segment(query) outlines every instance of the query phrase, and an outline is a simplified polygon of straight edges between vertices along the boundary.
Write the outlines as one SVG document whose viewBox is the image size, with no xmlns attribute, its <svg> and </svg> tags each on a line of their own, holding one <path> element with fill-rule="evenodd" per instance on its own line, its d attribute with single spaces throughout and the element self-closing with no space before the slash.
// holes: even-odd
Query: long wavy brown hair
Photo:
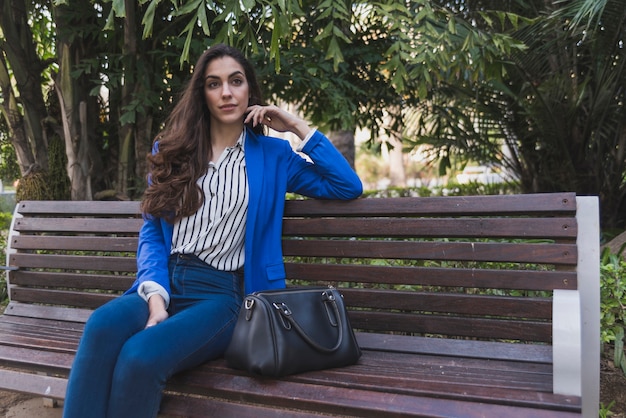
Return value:
<svg viewBox="0 0 626 418">
<path fill-rule="evenodd" d="M 159 150 L 147 157 L 149 170 L 148 177 L 148 187 L 144 193 L 141 209 L 144 214 L 165 218 L 172 223 L 194 213 L 200 208 L 204 200 L 203 194 L 196 182 L 206 171 L 211 157 L 210 116 L 204 97 L 204 76 L 206 68 L 212 60 L 226 56 L 232 57 L 242 66 L 249 86 L 250 99 L 248 105 L 263 104 L 262 93 L 252 65 L 238 49 L 222 44 L 213 46 L 203 53 L 196 63 L 192 76 L 182 93 L 179 100 L 165 122 L 165 128 L 155 137 L 155 147 Z M 255 127 L 249 126 L 255 132 L 262 133 L 264 128 L 260 124 Z"/>
</svg>

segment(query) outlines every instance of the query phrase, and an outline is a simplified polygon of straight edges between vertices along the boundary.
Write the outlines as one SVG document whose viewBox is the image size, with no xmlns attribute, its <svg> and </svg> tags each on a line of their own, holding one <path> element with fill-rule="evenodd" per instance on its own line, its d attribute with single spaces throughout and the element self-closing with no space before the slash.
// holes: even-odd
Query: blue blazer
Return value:
<svg viewBox="0 0 626 418">
<path fill-rule="evenodd" d="M 312 162 L 306 160 L 293 151 L 289 143 L 282 139 L 258 135 L 248 129 L 244 147 L 249 187 L 249 203 L 246 228 L 244 273 L 245 293 L 269 289 L 282 288 L 286 285 L 282 251 L 282 225 L 285 194 L 291 192 L 314 198 L 327 199 L 353 199 L 362 195 L 362 183 L 348 163 L 324 135 L 316 131 L 301 151 L 309 156 Z M 168 265 L 174 225 L 161 218 L 144 216 L 144 223 L 140 231 L 137 258 L 137 279 L 127 293 L 134 292 L 143 281 L 154 281 L 170 292 Z"/>
</svg>

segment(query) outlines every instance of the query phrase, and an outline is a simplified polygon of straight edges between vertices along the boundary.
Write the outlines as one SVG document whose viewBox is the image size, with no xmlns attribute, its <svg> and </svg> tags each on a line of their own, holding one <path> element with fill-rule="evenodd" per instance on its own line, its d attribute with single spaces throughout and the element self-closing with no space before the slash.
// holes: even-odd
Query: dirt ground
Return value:
<svg viewBox="0 0 626 418">
<path fill-rule="evenodd" d="M 0 418 L 61 418 L 62 412 L 61 407 L 53 408 L 44 406 L 43 398 L 33 398 L 32 396 L 0 391 Z"/>
<path fill-rule="evenodd" d="M 61 418 L 62 412 L 60 407 L 55 408 L 45 407 L 42 398 L 36 398 L 26 395 L 0 391 L 0 418 Z M 613 418 L 626 418 L 626 377 L 621 371 L 614 368 L 612 362 L 607 359 L 603 359 L 601 366 L 601 391 L 600 396 L 602 404 L 607 407 L 613 402 L 609 409 L 613 415 L 607 415 Z"/>
<path fill-rule="evenodd" d="M 607 358 L 602 359 L 601 366 L 601 372 L 600 401 L 603 406 L 613 413 L 613 415 L 607 415 L 613 418 L 626 418 L 626 377 L 620 369 L 616 369 L 612 361 Z"/>
</svg>

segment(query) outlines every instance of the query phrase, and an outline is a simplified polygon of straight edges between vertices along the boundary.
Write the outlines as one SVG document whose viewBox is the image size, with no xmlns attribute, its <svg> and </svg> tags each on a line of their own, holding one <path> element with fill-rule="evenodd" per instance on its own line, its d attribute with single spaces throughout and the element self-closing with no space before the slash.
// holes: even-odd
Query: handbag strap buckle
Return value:
<svg viewBox="0 0 626 418">
<path fill-rule="evenodd" d="M 287 305 L 283 302 L 279 303 L 275 302 L 271 304 L 275 307 L 274 308 L 278 310 L 280 314 L 280 318 L 284 328 L 288 330 L 292 329 L 292 322 L 294 321 L 292 317 L 292 312 Z"/>
<path fill-rule="evenodd" d="M 291 316 L 293 314 L 292 313 L 288 306 L 284 303 L 278 303 L 274 302 L 273 305 L 276 309 L 280 311 L 283 315 L 287 316 Z"/>
<path fill-rule="evenodd" d="M 252 316 L 252 310 L 256 301 L 252 298 L 246 298 L 244 303 L 244 307 L 246 311 L 246 320 L 249 322 Z"/>
<path fill-rule="evenodd" d="M 335 296 L 332 291 L 332 288 L 325 290 L 322 293 L 322 297 L 325 302 L 327 301 L 331 302 L 335 301 Z"/>
</svg>

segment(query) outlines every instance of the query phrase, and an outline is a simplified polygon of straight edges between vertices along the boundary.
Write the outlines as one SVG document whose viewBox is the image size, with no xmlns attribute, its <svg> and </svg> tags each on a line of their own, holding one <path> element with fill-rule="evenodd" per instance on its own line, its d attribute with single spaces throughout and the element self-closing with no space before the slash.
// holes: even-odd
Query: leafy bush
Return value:
<svg viewBox="0 0 626 418">
<path fill-rule="evenodd" d="M 364 192 L 363 197 L 373 197 L 377 198 L 384 197 L 418 197 L 441 196 L 458 196 L 481 195 L 497 195 L 519 193 L 521 188 L 517 182 L 509 182 L 489 184 L 485 184 L 474 182 L 467 184 L 459 184 L 455 182 L 450 182 L 444 187 L 440 186 L 432 187 L 389 187 L 385 189 L 377 190 L 368 190 Z"/>
<path fill-rule="evenodd" d="M 626 261 L 618 255 L 610 253 L 610 251 L 606 250 L 602 253 L 601 264 L 601 340 L 603 344 L 614 343 L 614 362 L 615 366 L 620 368 L 626 375 L 626 358 L 624 352 L 624 338 L 626 326 Z"/>
</svg>

